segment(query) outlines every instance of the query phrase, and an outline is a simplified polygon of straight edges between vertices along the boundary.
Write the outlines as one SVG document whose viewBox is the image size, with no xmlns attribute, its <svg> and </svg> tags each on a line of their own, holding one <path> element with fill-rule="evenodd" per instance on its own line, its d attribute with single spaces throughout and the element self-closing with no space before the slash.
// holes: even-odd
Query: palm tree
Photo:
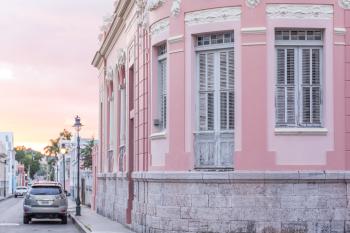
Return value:
<svg viewBox="0 0 350 233">
<path fill-rule="evenodd" d="M 93 137 L 92 139 L 88 141 L 87 145 L 81 150 L 82 159 L 83 161 L 83 165 L 82 163 L 83 168 L 87 169 L 91 169 L 92 167 L 92 154 L 93 148 L 95 144 L 95 141 Z"/>
<path fill-rule="evenodd" d="M 44 151 L 47 156 L 52 158 L 51 159 L 49 165 L 53 166 L 58 164 L 57 163 L 58 158 L 57 156 L 59 152 L 59 138 L 56 139 L 50 139 L 50 144 L 44 148 Z M 54 177 L 53 173 L 50 177 Z"/>
<path fill-rule="evenodd" d="M 65 129 L 59 134 L 60 136 L 60 138 L 67 140 L 71 140 L 72 134 L 72 133 Z"/>
</svg>

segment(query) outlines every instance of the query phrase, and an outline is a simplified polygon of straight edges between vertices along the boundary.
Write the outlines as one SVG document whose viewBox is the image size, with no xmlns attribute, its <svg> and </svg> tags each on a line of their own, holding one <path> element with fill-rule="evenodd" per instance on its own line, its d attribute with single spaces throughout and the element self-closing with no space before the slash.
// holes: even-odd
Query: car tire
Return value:
<svg viewBox="0 0 350 233">
<path fill-rule="evenodd" d="M 61 222 L 63 224 L 67 224 L 67 215 L 63 216 L 62 215 Z"/>
<path fill-rule="evenodd" d="M 15 195 L 15 198 L 17 198 L 17 195 Z"/>
<path fill-rule="evenodd" d="M 25 224 L 29 224 L 30 220 L 29 217 L 25 216 L 23 216 L 23 223 Z"/>
</svg>

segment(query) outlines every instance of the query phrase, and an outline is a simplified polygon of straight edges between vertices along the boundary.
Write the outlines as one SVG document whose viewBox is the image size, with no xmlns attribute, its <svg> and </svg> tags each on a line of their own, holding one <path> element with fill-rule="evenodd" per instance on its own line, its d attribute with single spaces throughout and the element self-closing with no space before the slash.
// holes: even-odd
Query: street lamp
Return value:
<svg viewBox="0 0 350 233">
<path fill-rule="evenodd" d="M 73 126 L 75 129 L 77 133 L 77 189 L 76 208 L 76 216 L 81 216 L 80 195 L 80 156 L 80 140 L 79 131 L 80 131 L 82 126 L 80 117 L 78 116 L 75 117 L 75 122 Z"/>
<path fill-rule="evenodd" d="M 63 182 L 64 192 L 66 192 L 65 181 L 65 155 L 67 152 L 66 144 L 64 143 L 62 143 L 61 146 L 60 151 L 63 157 Z"/>
</svg>

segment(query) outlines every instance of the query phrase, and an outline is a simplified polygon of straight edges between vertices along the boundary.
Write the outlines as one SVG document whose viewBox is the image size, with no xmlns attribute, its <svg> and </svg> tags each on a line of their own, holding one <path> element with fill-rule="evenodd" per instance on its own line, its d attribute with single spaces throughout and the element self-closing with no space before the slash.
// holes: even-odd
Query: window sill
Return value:
<svg viewBox="0 0 350 233">
<path fill-rule="evenodd" d="M 318 136 L 326 135 L 328 134 L 328 130 L 325 128 L 275 128 L 275 135 L 320 135 Z"/>
<path fill-rule="evenodd" d="M 160 132 L 154 133 L 149 136 L 150 140 L 155 140 L 166 139 L 166 131 L 164 131 Z"/>
</svg>

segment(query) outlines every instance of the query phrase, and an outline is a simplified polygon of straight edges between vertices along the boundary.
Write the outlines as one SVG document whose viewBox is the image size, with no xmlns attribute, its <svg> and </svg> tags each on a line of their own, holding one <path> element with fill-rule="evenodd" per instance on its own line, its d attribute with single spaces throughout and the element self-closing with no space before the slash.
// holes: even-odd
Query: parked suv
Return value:
<svg viewBox="0 0 350 233">
<path fill-rule="evenodd" d="M 28 224 L 32 218 L 37 218 L 41 219 L 46 218 L 57 218 L 61 219 L 62 224 L 67 224 L 67 210 L 68 204 L 66 196 L 62 189 L 61 184 L 54 182 L 41 182 L 39 183 L 34 183 L 29 191 L 25 197 L 23 207 L 24 212 L 23 219 L 23 224 Z"/>
<path fill-rule="evenodd" d="M 25 196 L 25 195 L 27 192 L 27 187 L 23 186 L 19 186 L 17 187 L 16 188 L 15 193 L 14 195 L 16 199 L 18 196 Z"/>
</svg>

